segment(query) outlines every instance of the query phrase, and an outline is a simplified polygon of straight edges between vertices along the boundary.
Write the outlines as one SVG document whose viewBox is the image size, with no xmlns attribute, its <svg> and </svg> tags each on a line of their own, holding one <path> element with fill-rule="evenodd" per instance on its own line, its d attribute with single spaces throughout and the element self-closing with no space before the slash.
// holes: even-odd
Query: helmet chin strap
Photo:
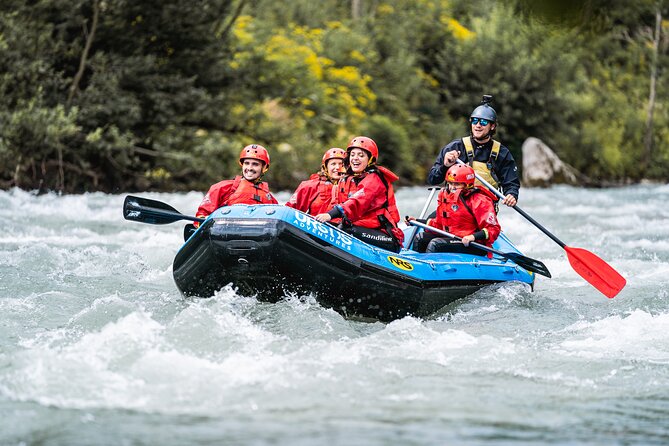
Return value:
<svg viewBox="0 0 669 446">
<path fill-rule="evenodd" d="M 327 169 L 323 168 L 322 167 L 321 172 L 330 182 L 334 183 L 334 181 L 330 174 L 329 173 Z"/>
<path fill-rule="evenodd" d="M 252 184 L 257 184 L 261 183 L 263 178 L 265 174 L 268 170 L 268 168 L 263 167 L 260 174 L 256 179 L 252 181 L 254 183 Z"/>
<path fill-rule="evenodd" d="M 478 139 L 474 137 L 473 133 L 470 128 L 470 133 L 473 139 L 477 142 L 482 144 L 486 142 L 490 139 L 491 139 L 494 134 L 494 131 L 496 127 L 491 126 L 491 130 L 490 130 L 484 135 L 482 139 Z"/>
<path fill-rule="evenodd" d="M 492 132 L 490 131 L 488 131 L 483 137 L 482 139 L 479 139 L 474 136 L 472 132 L 472 138 L 477 142 L 482 144 L 488 141 L 492 136 Z"/>
<path fill-rule="evenodd" d="M 333 183 L 333 184 L 340 180 L 339 179 L 335 179 L 329 174 L 328 170 L 325 165 L 321 165 L 321 171 L 322 175 L 326 177 L 329 181 Z M 340 178 L 342 177 L 341 176 L 346 174 L 346 168 L 342 165 L 338 170 L 339 175 L 340 173 Z"/>
</svg>

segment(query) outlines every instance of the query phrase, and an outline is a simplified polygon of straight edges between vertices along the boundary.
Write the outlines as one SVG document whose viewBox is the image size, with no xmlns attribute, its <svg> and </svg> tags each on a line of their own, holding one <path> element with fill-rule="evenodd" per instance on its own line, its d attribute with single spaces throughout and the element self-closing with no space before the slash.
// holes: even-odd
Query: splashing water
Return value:
<svg viewBox="0 0 669 446">
<path fill-rule="evenodd" d="M 526 255 L 544 261 L 555 278 L 539 278 L 533 292 L 518 284 L 494 285 L 451 305 L 426 320 L 408 317 L 387 324 L 352 321 L 318 305 L 314 297 L 287 292 L 278 304 L 262 303 L 227 286 L 210 299 L 181 298 L 171 278 L 171 261 L 182 243 L 181 224 L 154 226 L 125 221 L 121 215 L 123 195 L 36 196 L 17 190 L 0 192 L 0 343 L 0 444 L 321 444 L 669 444 L 669 211 L 659 204 L 669 199 L 668 186 L 639 186 L 608 190 L 561 188 L 522 191 L 520 206 L 570 246 L 592 250 L 627 278 L 628 286 L 613 300 L 606 299 L 572 270 L 562 249 L 512 210 L 502 206 L 499 219 L 506 233 Z M 396 193 L 402 215 L 418 215 L 427 195 L 423 188 L 406 188 Z M 202 194 L 144 194 L 168 203 L 186 214 L 193 214 Z M 278 194 L 281 203 L 290 195 Z"/>
</svg>

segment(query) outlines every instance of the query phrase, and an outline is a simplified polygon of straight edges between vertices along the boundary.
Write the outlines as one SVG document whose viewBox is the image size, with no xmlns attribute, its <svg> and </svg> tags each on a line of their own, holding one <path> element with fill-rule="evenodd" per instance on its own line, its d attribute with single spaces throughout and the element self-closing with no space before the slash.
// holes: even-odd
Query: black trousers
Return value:
<svg viewBox="0 0 669 446">
<path fill-rule="evenodd" d="M 355 226 L 343 227 L 344 231 L 361 240 L 378 247 L 392 252 L 399 253 L 401 249 L 401 246 L 395 238 L 389 235 L 385 231 L 378 229 L 374 229 L 353 225 Z"/>
<path fill-rule="evenodd" d="M 434 253 L 441 252 L 464 253 L 482 256 L 487 256 L 486 252 L 478 248 L 465 246 L 461 241 L 444 237 L 428 231 L 423 231 L 416 235 L 414 242 L 414 248 L 417 252 Z"/>
</svg>

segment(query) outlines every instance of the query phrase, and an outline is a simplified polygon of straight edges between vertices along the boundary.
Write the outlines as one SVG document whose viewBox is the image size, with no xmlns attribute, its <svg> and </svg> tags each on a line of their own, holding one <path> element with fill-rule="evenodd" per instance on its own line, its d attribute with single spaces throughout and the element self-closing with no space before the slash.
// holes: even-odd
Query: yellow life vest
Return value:
<svg viewBox="0 0 669 446">
<path fill-rule="evenodd" d="M 500 188 L 496 175 L 493 174 L 493 165 L 499 154 L 501 143 L 493 139 L 493 143 L 490 155 L 487 164 L 479 161 L 474 161 L 474 148 L 470 137 L 463 137 L 462 140 L 466 149 L 468 160 L 468 164 L 485 180 L 498 189 Z M 476 179 L 476 184 L 482 187 L 485 186 Z"/>
</svg>

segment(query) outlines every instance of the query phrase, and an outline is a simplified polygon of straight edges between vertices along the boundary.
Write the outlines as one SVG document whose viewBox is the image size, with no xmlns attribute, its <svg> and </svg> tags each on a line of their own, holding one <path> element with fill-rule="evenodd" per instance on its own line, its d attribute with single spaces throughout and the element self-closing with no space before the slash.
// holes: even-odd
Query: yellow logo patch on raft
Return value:
<svg viewBox="0 0 669 446">
<path fill-rule="evenodd" d="M 394 266 L 398 268 L 406 271 L 410 271 L 414 269 L 413 265 L 409 262 L 399 258 L 392 256 L 388 256 L 387 258 L 390 263 Z"/>
</svg>

